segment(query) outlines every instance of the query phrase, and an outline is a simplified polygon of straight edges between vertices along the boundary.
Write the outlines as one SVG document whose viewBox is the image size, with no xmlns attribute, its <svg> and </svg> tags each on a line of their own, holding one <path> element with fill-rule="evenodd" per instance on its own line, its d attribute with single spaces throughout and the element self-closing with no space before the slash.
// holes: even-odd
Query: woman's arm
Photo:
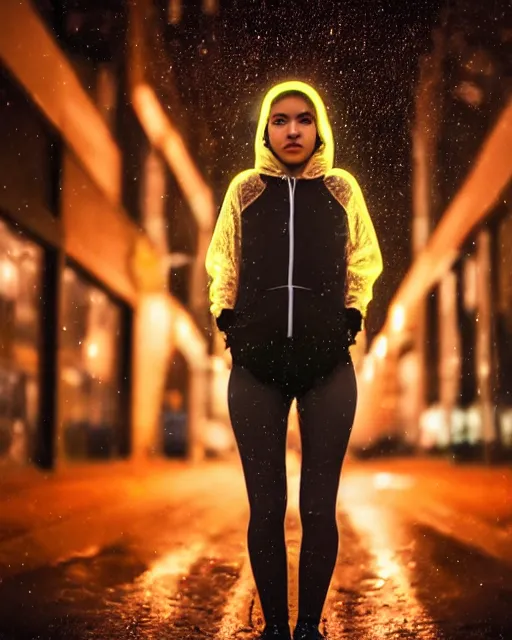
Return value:
<svg viewBox="0 0 512 640">
<path fill-rule="evenodd" d="M 208 287 L 209 291 L 210 310 L 217 321 L 223 310 L 232 310 L 235 304 L 238 284 L 238 263 L 237 254 L 239 250 L 240 232 L 240 210 L 239 181 L 235 179 L 231 183 L 227 190 L 207 253 L 205 264 L 209 279 Z"/>
<path fill-rule="evenodd" d="M 355 178 L 349 174 L 350 178 L 348 182 L 350 187 L 348 200 L 346 206 L 349 231 L 347 243 L 347 283 L 345 299 L 345 307 L 350 308 L 356 308 L 364 319 L 366 315 L 367 308 L 373 296 L 373 286 L 383 269 L 382 257 L 374 227 L 371 219 L 361 190 Z"/>
</svg>

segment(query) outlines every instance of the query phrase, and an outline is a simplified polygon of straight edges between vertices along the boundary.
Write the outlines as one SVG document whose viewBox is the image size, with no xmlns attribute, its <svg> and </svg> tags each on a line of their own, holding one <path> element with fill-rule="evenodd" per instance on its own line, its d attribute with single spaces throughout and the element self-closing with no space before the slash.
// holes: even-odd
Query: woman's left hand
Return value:
<svg viewBox="0 0 512 640">
<path fill-rule="evenodd" d="M 346 308 L 346 316 L 349 338 L 349 346 L 356 343 L 356 338 L 357 334 L 361 331 L 362 327 L 362 314 L 358 309 L 354 308 Z"/>
</svg>

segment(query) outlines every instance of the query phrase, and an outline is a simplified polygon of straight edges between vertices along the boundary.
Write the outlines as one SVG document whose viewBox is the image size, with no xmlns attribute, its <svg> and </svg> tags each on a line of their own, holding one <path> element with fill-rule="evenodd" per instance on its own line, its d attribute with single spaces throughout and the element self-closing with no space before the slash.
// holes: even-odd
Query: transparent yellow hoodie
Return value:
<svg viewBox="0 0 512 640">
<path fill-rule="evenodd" d="M 286 169 L 264 143 L 264 134 L 273 101 L 281 94 L 290 91 L 300 91 L 309 97 L 315 107 L 317 131 L 323 142 L 310 159 L 299 178 L 308 179 L 323 177 L 326 186 L 347 213 L 349 235 L 346 248 L 347 282 L 344 305 L 358 309 L 364 318 L 373 295 L 373 286 L 383 269 L 382 259 L 376 234 L 360 188 L 355 178 L 347 171 L 333 167 L 334 148 L 332 132 L 324 103 L 316 91 L 308 84 L 298 81 L 288 81 L 275 86 L 266 94 L 261 107 L 255 142 L 255 167 L 237 175 L 228 187 L 206 256 L 206 268 L 209 278 L 209 296 L 211 313 L 217 318 L 223 309 L 233 309 L 237 298 L 241 252 L 241 217 L 245 209 L 261 195 L 265 186 L 259 175 L 281 176 L 286 175 Z"/>
</svg>

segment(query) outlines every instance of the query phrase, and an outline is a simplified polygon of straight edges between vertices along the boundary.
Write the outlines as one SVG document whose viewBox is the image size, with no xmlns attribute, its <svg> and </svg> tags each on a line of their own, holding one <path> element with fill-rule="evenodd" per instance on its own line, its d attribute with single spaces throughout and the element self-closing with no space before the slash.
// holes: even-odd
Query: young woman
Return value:
<svg viewBox="0 0 512 640">
<path fill-rule="evenodd" d="M 251 565 L 266 624 L 261 640 L 277 639 L 290 640 L 287 571 L 284 522 L 287 499 L 285 453 L 288 412 L 294 397 L 297 401 L 302 447 L 300 506 L 302 533 L 299 570 L 299 612 L 293 640 L 321 640 L 318 626 L 338 553 L 336 506 L 340 475 L 356 408 L 356 382 L 349 350 L 362 326 L 375 281 L 382 271 L 382 260 L 376 235 L 359 186 L 347 171 L 333 168 L 334 143 L 326 109 L 316 90 L 304 83 L 292 80 L 273 87 L 263 100 L 256 136 L 254 168 L 237 175 L 228 188 L 206 258 L 211 309 L 231 351 L 233 363 L 228 390 L 230 416 L 242 463 L 250 507 L 248 546 Z"/>
</svg>

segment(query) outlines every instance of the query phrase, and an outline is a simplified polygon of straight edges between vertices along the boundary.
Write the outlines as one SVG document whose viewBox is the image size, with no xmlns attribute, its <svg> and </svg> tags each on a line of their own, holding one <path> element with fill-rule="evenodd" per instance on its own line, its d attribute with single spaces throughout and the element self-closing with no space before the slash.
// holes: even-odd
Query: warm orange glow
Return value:
<svg viewBox="0 0 512 640">
<path fill-rule="evenodd" d="M 363 379 L 367 382 L 372 382 L 374 378 L 375 372 L 375 367 L 373 359 L 371 356 L 367 356 L 364 361 L 363 370 Z"/>
<path fill-rule="evenodd" d="M 463 185 L 452 201 L 436 228 L 424 250 L 420 253 L 402 282 L 395 296 L 394 301 L 403 305 L 406 310 L 412 308 L 443 275 L 450 267 L 458 255 L 460 247 L 470 232 L 488 213 L 508 184 L 512 176 L 512 157 L 510 150 L 512 143 L 512 100 L 504 109 L 493 130 L 489 135 L 473 165 Z"/>
<path fill-rule="evenodd" d="M 226 364 L 225 359 L 219 356 L 213 356 L 211 360 L 212 362 L 212 370 L 218 373 L 223 373 L 226 369 Z"/>
<path fill-rule="evenodd" d="M 181 0 L 170 0 L 169 4 L 168 15 L 168 19 L 169 23 L 173 25 L 177 25 L 181 21 L 182 15 L 182 4 Z"/>
<path fill-rule="evenodd" d="M 154 449 L 158 440 L 157 430 L 160 410 L 169 363 L 169 359 L 172 347 L 174 313 L 171 298 L 165 293 L 141 295 L 137 306 L 136 315 L 134 348 L 135 358 L 134 366 L 135 378 L 133 406 L 134 423 L 138 426 L 134 432 L 136 439 L 134 450 L 139 454 L 146 453 Z"/>
<path fill-rule="evenodd" d="M 405 527 L 395 513 L 384 507 L 382 497 L 392 490 L 394 494 L 408 488 L 414 483 L 414 478 L 395 474 L 384 473 L 364 478 L 356 474 L 347 477 L 340 487 L 343 497 L 343 503 L 350 521 L 357 532 L 362 538 L 370 551 L 367 567 L 373 591 L 378 593 L 375 600 L 380 608 L 380 615 L 373 628 L 371 637 L 382 638 L 392 635 L 405 633 L 411 637 L 431 637 L 431 633 L 425 634 L 415 626 L 414 619 L 425 619 L 425 612 L 421 603 L 411 585 L 407 563 L 403 561 L 404 547 L 410 543 Z M 403 608 L 397 618 L 397 607 Z"/>
<path fill-rule="evenodd" d="M 203 9 L 204 13 L 211 15 L 215 15 L 218 11 L 218 0 L 203 0 Z"/>
<path fill-rule="evenodd" d="M 203 229 L 210 230 L 213 226 L 215 207 L 212 194 L 193 162 L 182 138 L 165 113 L 154 91 L 148 84 L 142 82 L 133 89 L 133 104 L 139 118 L 150 140 L 163 154 L 178 182 L 199 225 Z"/>
<path fill-rule="evenodd" d="M 17 288 L 17 270 L 11 261 L 7 258 L 0 261 L 0 291 L 7 297 L 11 298 L 15 297 Z"/>
<path fill-rule="evenodd" d="M 188 341 L 191 337 L 191 330 L 189 324 L 185 318 L 178 318 L 176 322 L 176 331 L 177 335 L 181 341 Z"/>
<path fill-rule="evenodd" d="M 9 282 L 13 280 L 15 276 L 15 270 L 10 260 L 3 260 L 0 264 L 0 275 L 1 279 L 5 282 Z"/>
<path fill-rule="evenodd" d="M 398 332 L 402 331 L 405 325 L 406 316 L 405 315 L 405 310 L 402 304 L 398 304 L 393 306 L 391 312 L 391 327 L 394 332 Z"/>
<path fill-rule="evenodd" d="M 97 344 L 95 343 L 90 343 L 87 347 L 87 356 L 92 359 L 96 358 L 97 357 L 99 353 L 99 349 Z"/>
<path fill-rule="evenodd" d="M 184 354 L 191 366 L 206 367 L 206 360 L 207 356 L 206 349 L 206 344 L 190 315 L 181 309 L 175 309 L 176 313 L 176 319 L 174 324 L 174 328 L 176 347 Z"/>
<path fill-rule="evenodd" d="M 149 328 L 161 339 L 170 332 L 171 320 L 171 312 L 169 302 L 166 295 L 153 295 L 148 298 Z"/>
<path fill-rule="evenodd" d="M 382 359 L 386 357 L 388 350 L 388 338 L 384 335 L 380 335 L 377 339 L 375 343 L 375 354 L 377 358 Z"/>
<path fill-rule="evenodd" d="M 157 620 L 166 621 L 171 617 L 175 610 L 173 595 L 179 589 L 180 579 L 190 571 L 190 567 L 206 552 L 204 542 L 192 542 L 192 543 L 161 557 L 152 564 L 147 571 L 140 576 L 137 581 L 137 587 L 131 596 L 139 606 L 142 601 L 148 615 Z"/>
</svg>

